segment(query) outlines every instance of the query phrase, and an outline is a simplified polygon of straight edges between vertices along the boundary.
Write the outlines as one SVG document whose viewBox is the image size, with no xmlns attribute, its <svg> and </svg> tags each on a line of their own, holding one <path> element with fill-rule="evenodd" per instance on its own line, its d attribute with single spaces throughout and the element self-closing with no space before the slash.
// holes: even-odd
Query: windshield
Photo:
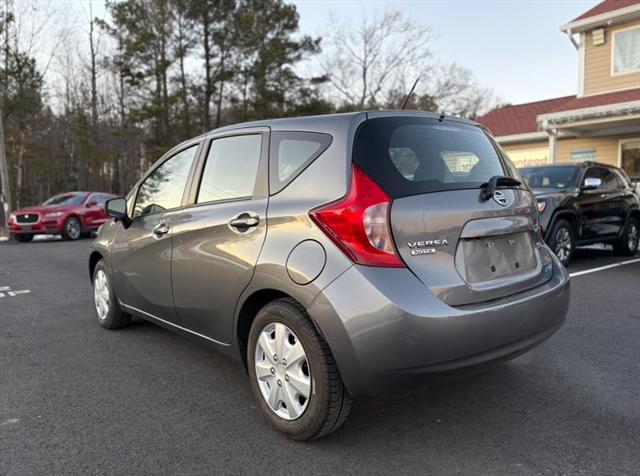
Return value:
<svg viewBox="0 0 640 476">
<path fill-rule="evenodd" d="M 54 196 L 46 200 L 42 205 L 48 206 L 55 205 L 78 205 L 83 203 L 87 196 L 87 194 L 81 193 L 68 193 Z"/>
<path fill-rule="evenodd" d="M 579 170 L 577 167 L 569 166 L 555 166 L 551 167 L 540 167 L 524 168 L 520 170 L 525 181 L 530 188 L 538 189 L 542 188 L 547 189 L 566 189 L 572 186 Z"/>
<path fill-rule="evenodd" d="M 392 198 L 448 190 L 479 188 L 495 175 L 514 175 L 513 169 L 509 167 L 487 135 L 478 127 L 452 121 L 441 122 L 435 119 L 411 117 L 373 118 L 363 123 L 356 132 L 353 161 L 386 191 Z"/>
</svg>

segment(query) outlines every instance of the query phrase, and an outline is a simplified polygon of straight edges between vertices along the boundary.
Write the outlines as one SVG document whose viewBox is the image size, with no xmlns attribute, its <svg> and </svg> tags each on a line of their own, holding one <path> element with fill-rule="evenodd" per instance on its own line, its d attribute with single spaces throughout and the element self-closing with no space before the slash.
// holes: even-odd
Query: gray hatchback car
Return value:
<svg viewBox="0 0 640 476">
<path fill-rule="evenodd" d="M 536 201 L 494 139 L 477 123 L 433 113 L 389 111 L 259 121 L 221 128 L 180 144 L 157 161 L 126 197 L 108 201 L 107 211 L 115 220 L 102 226 L 92 247 L 89 264 L 99 324 L 110 330 L 126 326 L 134 315 L 208 343 L 244 362 L 252 390 L 261 412 L 273 427 L 298 440 L 314 439 L 336 429 L 346 420 L 353 396 L 388 394 L 439 374 L 471 370 L 517 356 L 545 340 L 563 324 L 569 303 L 569 280 L 566 271 L 544 243 L 539 230 Z"/>
</svg>

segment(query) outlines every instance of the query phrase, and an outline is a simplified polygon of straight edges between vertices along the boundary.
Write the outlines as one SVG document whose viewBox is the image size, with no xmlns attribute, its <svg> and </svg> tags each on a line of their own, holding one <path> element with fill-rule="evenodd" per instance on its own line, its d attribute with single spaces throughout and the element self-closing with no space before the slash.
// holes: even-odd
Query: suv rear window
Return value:
<svg viewBox="0 0 640 476">
<path fill-rule="evenodd" d="M 547 189 L 566 189 L 574 185 L 580 172 L 580 168 L 575 166 L 549 166 L 547 167 L 542 166 L 538 167 L 524 168 L 519 171 L 529 187 L 536 189 L 544 188 Z"/>
<path fill-rule="evenodd" d="M 496 174 L 518 178 L 514 167 L 507 163 L 487 134 L 480 127 L 449 121 L 441 122 L 435 119 L 410 117 L 373 118 L 363 123 L 356 132 L 353 161 L 386 191 L 392 198 L 448 190 L 478 188 Z"/>
</svg>

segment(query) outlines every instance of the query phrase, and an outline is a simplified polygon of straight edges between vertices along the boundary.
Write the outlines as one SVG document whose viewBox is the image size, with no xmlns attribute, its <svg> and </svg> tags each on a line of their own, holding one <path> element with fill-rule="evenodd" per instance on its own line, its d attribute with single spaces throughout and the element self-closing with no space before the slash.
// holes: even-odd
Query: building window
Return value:
<svg viewBox="0 0 640 476">
<path fill-rule="evenodd" d="M 621 166 L 630 177 L 640 177 L 640 139 L 635 139 L 633 140 L 628 140 L 621 143 Z"/>
<path fill-rule="evenodd" d="M 591 149 L 589 150 L 579 150 L 571 151 L 571 161 L 575 162 L 596 161 L 596 149 Z"/>
<path fill-rule="evenodd" d="M 612 70 L 613 74 L 623 74 L 627 73 L 640 72 L 640 27 L 628 29 L 613 33 L 613 65 Z"/>
</svg>

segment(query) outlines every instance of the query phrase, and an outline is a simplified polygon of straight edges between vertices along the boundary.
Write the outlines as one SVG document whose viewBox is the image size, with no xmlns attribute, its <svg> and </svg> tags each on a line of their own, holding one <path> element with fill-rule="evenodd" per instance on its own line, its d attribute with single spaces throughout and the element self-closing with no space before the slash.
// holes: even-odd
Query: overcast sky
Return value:
<svg viewBox="0 0 640 476">
<path fill-rule="evenodd" d="M 365 14 L 370 16 L 378 14 L 389 6 L 405 11 L 416 21 L 430 27 L 436 35 L 433 47 L 436 59 L 445 62 L 455 62 L 471 70 L 482 85 L 489 86 L 502 101 L 514 104 L 573 94 L 577 92 L 577 52 L 565 34 L 559 31 L 561 26 L 600 2 L 596 0 L 492 0 L 410 0 L 392 2 L 379 0 L 286 0 L 295 3 L 299 11 L 301 33 L 320 36 L 326 31 L 331 12 L 341 21 L 359 22 Z M 49 8 L 56 11 L 55 21 L 49 21 L 53 38 L 45 39 L 44 46 L 56 45 L 55 32 L 62 22 L 78 35 L 77 48 L 83 49 L 90 2 L 94 16 L 105 17 L 104 0 L 54 0 L 47 3 Z M 35 3 L 42 15 L 45 3 L 32 0 L 17 0 L 23 7 Z M 26 7 L 26 17 L 32 16 Z M 46 54 L 35 55 L 46 58 Z"/>
</svg>

